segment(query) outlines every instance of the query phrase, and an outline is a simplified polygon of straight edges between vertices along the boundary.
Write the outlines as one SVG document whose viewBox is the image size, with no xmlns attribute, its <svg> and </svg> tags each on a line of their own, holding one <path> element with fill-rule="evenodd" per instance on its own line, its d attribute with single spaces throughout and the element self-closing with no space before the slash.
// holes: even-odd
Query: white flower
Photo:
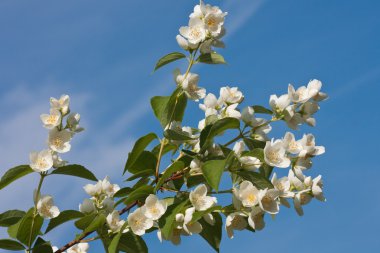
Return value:
<svg viewBox="0 0 380 253">
<path fill-rule="evenodd" d="M 319 81 L 314 79 L 309 82 L 307 87 L 303 86 L 302 86 L 296 90 L 294 88 L 291 84 L 289 84 L 288 89 L 288 94 L 291 100 L 296 103 L 304 103 L 314 97 L 318 95 L 322 85 L 323 84 Z"/>
<path fill-rule="evenodd" d="M 115 184 L 111 184 L 107 175 L 102 181 L 101 184 L 102 192 L 103 192 L 109 197 L 113 197 L 113 196 L 116 192 L 120 190 L 120 189 L 119 185 Z"/>
<path fill-rule="evenodd" d="M 185 213 L 183 225 L 183 229 L 188 235 L 196 234 L 200 233 L 202 230 L 202 225 L 198 222 L 191 222 L 194 213 L 196 209 L 197 208 L 193 207 L 185 210 Z"/>
<path fill-rule="evenodd" d="M 115 203 L 113 199 L 112 198 L 106 197 L 102 202 L 100 206 L 98 207 L 100 208 L 104 210 L 105 210 L 106 213 L 111 213 L 114 209 Z"/>
<path fill-rule="evenodd" d="M 262 163 L 258 158 L 251 156 L 245 155 L 247 156 L 241 156 L 239 159 L 239 160 L 241 164 L 243 169 L 248 170 L 255 170 L 259 169 L 262 165 Z"/>
<path fill-rule="evenodd" d="M 50 150 L 43 150 L 39 152 L 31 152 L 30 155 L 30 166 L 34 171 L 39 172 L 43 172 L 49 170 L 53 165 L 53 159 Z"/>
<path fill-rule="evenodd" d="M 310 190 L 307 189 L 299 192 L 295 194 L 293 201 L 294 201 L 294 207 L 296 211 L 299 216 L 303 216 L 304 212 L 303 211 L 302 205 L 306 205 L 307 204 L 311 201 L 312 197 L 309 193 Z"/>
<path fill-rule="evenodd" d="M 54 207 L 54 202 L 52 196 L 48 195 L 44 195 L 46 196 L 41 196 L 37 203 L 37 210 L 40 215 L 44 218 L 49 219 L 57 217 L 60 213 L 59 209 L 55 206 Z"/>
<path fill-rule="evenodd" d="M 58 154 L 54 152 L 52 155 L 53 162 L 53 166 L 54 168 L 58 168 L 66 165 L 67 163 L 67 161 L 63 160 L 62 159 Z"/>
<path fill-rule="evenodd" d="M 299 190 L 304 190 L 306 187 L 304 183 L 305 178 L 302 173 L 301 171 L 301 175 L 299 172 L 297 173 L 298 175 L 295 174 L 293 170 L 289 170 L 288 174 L 288 178 L 291 184 L 295 189 L 301 191 Z M 299 169 L 296 169 L 294 170 L 299 171 Z"/>
<path fill-rule="evenodd" d="M 167 203 L 163 200 L 159 200 L 154 194 L 150 194 L 146 199 L 145 201 L 145 205 L 141 208 L 141 210 L 147 218 L 154 220 L 158 220 L 166 211 L 167 207 Z"/>
<path fill-rule="evenodd" d="M 258 204 L 259 198 L 258 200 L 258 195 L 259 191 L 251 182 L 247 181 L 243 181 L 240 185 L 240 187 L 238 193 L 238 197 L 242 203 L 243 206 L 246 207 L 252 207 Z"/>
<path fill-rule="evenodd" d="M 190 174 L 201 174 L 202 172 L 201 168 L 203 163 L 199 160 L 199 159 L 195 158 L 191 161 L 189 168 L 190 166 Z"/>
<path fill-rule="evenodd" d="M 112 213 L 108 214 L 107 218 L 106 219 L 108 225 L 110 229 L 110 232 L 115 233 L 119 232 L 120 230 L 123 226 L 125 222 L 124 220 L 120 220 L 120 216 L 118 212 L 119 211 L 114 210 Z M 129 230 L 124 230 L 123 233 L 127 232 Z"/>
<path fill-rule="evenodd" d="M 195 210 L 200 211 L 204 211 L 215 205 L 217 203 L 217 199 L 215 197 L 207 196 L 207 189 L 206 185 L 202 184 L 197 186 L 194 190 L 190 192 L 189 198 L 192 204 L 195 208 Z"/>
<path fill-rule="evenodd" d="M 67 250 L 67 253 L 87 253 L 89 248 L 89 244 L 87 243 L 78 243 Z"/>
<path fill-rule="evenodd" d="M 202 21 L 200 20 L 194 20 L 193 22 L 189 23 L 189 26 L 182 26 L 179 30 L 180 34 L 185 38 L 187 39 L 190 44 L 195 45 L 205 40 L 206 36 L 206 30 L 204 25 Z"/>
<path fill-rule="evenodd" d="M 295 164 L 294 163 L 294 167 L 295 169 L 299 169 L 303 170 L 308 169 L 312 166 L 312 162 L 310 158 L 308 157 L 298 157 Z"/>
<path fill-rule="evenodd" d="M 236 111 L 236 106 L 237 108 L 238 104 L 232 104 L 227 107 L 226 108 L 224 112 L 224 117 L 229 117 L 239 119 L 241 118 L 241 114 L 237 109 Z"/>
<path fill-rule="evenodd" d="M 316 156 L 325 153 L 325 148 L 322 146 L 315 146 L 315 137 L 311 134 L 305 134 L 301 140 L 300 141 L 301 144 L 303 148 L 299 155 L 300 157 L 304 157 L 307 155 Z"/>
<path fill-rule="evenodd" d="M 192 44 L 188 42 L 185 38 L 180 35 L 177 35 L 176 38 L 177 42 L 181 48 L 187 51 L 187 50 L 194 49 L 197 47 L 197 44 Z"/>
<path fill-rule="evenodd" d="M 102 191 L 102 181 L 99 180 L 96 184 L 87 184 L 83 187 L 86 193 L 91 196 L 94 197 L 101 195 Z"/>
<path fill-rule="evenodd" d="M 297 112 L 294 112 L 294 110 L 293 106 L 288 106 L 285 110 L 285 121 L 288 127 L 294 130 L 298 130 L 300 125 L 305 122 L 301 114 Z"/>
<path fill-rule="evenodd" d="M 242 203 L 239 197 L 239 190 L 237 188 L 233 187 L 232 190 L 232 203 L 234 207 L 236 210 L 240 210 L 242 206 Z"/>
<path fill-rule="evenodd" d="M 69 142 L 70 141 L 72 137 L 72 133 L 68 132 L 70 131 L 64 130 L 60 131 L 56 129 L 52 129 L 49 133 L 48 142 L 49 147 L 54 151 L 60 153 L 65 153 L 71 150 L 71 146 Z"/>
<path fill-rule="evenodd" d="M 221 105 L 219 100 L 218 100 L 214 94 L 210 93 L 204 98 L 204 104 L 199 104 L 200 109 L 201 109 L 206 112 L 208 108 L 209 109 L 214 109 L 215 111 L 220 108 Z"/>
<path fill-rule="evenodd" d="M 269 165 L 276 167 L 282 168 L 286 168 L 290 166 L 290 160 L 286 155 L 286 151 L 284 147 L 283 142 L 282 140 L 278 140 L 274 141 L 273 138 L 271 141 L 267 141 L 264 150 L 264 154 L 265 162 Z"/>
<path fill-rule="evenodd" d="M 76 113 L 70 113 L 67 119 L 68 128 L 69 126 L 70 130 L 76 133 L 78 133 L 84 130 L 84 128 L 80 127 L 79 126 L 80 118 L 80 114 Z"/>
<path fill-rule="evenodd" d="M 245 146 L 244 141 L 240 141 L 236 142 L 233 148 L 233 150 L 238 157 L 240 157 L 242 152 L 245 150 Z"/>
<path fill-rule="evenodd" d="M 326 201 L 326 198 L 324 197 L 323 190 L 323 184 L 322 177 L 320 174 L 319 176 L 313 179 L 312 182 L 312 193 L 315 198 L 321 201 Z"/>
<path fill-rule="evenodd" d="M 264 212 L 259 208 L 261 207 L 254 207 L 249 215 L 248 220 L 249 225 L 255 230 L 257 231 L 261 230 L 265 227 L 264 216 Z"/>
<path fill-rule="evenodd" d="M 50 104 L 52 109 L 55 109 L 61 111 L 63 115 L 66 115 L 68 113 L 69 109 L 69 107 L 70 99 L 68 95 L 63 95 L 58 99 L 57 99 L 53 97 L 50 98 Z"/>
<path fill-rule="evenodd" d="M 284 95 L 280 95 L 282 96 L 278 97 L 275 95 L 271 95 L 270 98 L 269 103 L 272 109 L 277 112 L 282 112 L 289 106 L 290 102 L 289 96 L 286 94 Z"/>
<path fill-rule="evenodd" d="M 198 125 L 198 129 L 202 131 L 205 127 L 205 123 L 206 123 L 205 119 L 201 119 L 203 120 L 199 121 Z"/>
<path fill-rule="evenodd" d="M 149 229 L 153 226 L 153 220 L 146 217 L 140 207 L 133 212 L 129 214 L 128 219 L 128 224 L 130 227 L 133 233 L 140 236 L 146 233 L 144 232 Z"/>
<path fill-rule="evenodd" d="M 203 54 L 209 54 L 214 52 L 213 47 L 220 48 L 225 48 L 225 43 L 218 39 L 225 35 L 225 30 L 226 29 L 222 28 L 221 32 L 217 38 L 215 37 L 211 39 L 206 40 L 200 45 L 199 49 L 202 55 Z"/>
<path fill-rule="evenodd" d="M 276 173 L 274 173 L 272 178 L 271 181 L 275 188 L 276 189 L 279 191 L 280 203 L 285 206 L 289 208 L 290 207 L 289 202 L 285 199 L 294 197 L 294 193 L 290 191 L 291 184 L 288 178 L 287 177 L 283 177 L 279 179 L 277 179 L 277 177 Z"/>
<path fill-rule="evenodd" d="M 294 134 L 287 132 L 284 137 L 283 142 L 284 147 L 288 153 L 295 154 L 295 155 L 300 153 L 303 148 L 301 143 L 299 142 L 301 141 L 296 141 L 295 138 Z"/>
<path fill-rule="evenodd" d="M 259 200 L 259 205 L 262 210 L 271 214 L 277 214 L 279 211 L 279 204 L 277 200 L 279 196 L 279 191 L 276 189 L 263 189 L 265 190 L 260 190 L 258 194 Z"/>
<path fill-rule="evenodd" d="M 190 15 L 190 24 L 195 22 L 196 24 L 199 20 L 203 20 L 204 23 L 207 30 L 211 35 L 211 36 L 218 37 L 222 31 L 223 26 L 224 22 L 224 19 L 227 14 L 226 12 L 222 12 L 219 7 L 215 6 L 212 6 L 208 4 L 206 6 L 202 1 L 200 5 L 196 5 L 194 8 L 194 12 Z"/>
<path fill-rule="evenodd" d="M 85 213 L 91 213 L 95 211 L 96 211 L 96 210 L 93 200 L 89 199 L 84 199 L 83 203 L 81 204 L 79 204 L 79 208 L 80 212 Z"/>
<path fill-rule="evenodd" d="M 246 228 L 248 224 L 246 219 L 246 215 L 242 213 L 238 212 L 234 212 L 234 213 L 229 214 L 226 219 L 225 228 L 227 232 L 228 237 L 231 239 L 234 237 L 234 230 L 237 230 L 241 231 L 245 229 Z"/>
<path fill-rule="evenodd" d="M 237 87 L 233 87 L 231 88 L 227 86 L 226 87 L 222 87 L 220 90 L 220 97 L 222 100 L 224 102 L 228 104 L 236 104 L 242 102 L 242 101 L 244 98 L 244 97 L 241 91 L 239 91 Z"/>
<path fill-rule="evenodd" d="M 55 109 L 50 109 L 50 114 L 43 114 L 40 116 L 41 120 L 42 121 L 45 128 L 50 129 L 60 125 L 61 121 L 61 113 L 59 110 Z"/>
<path fill-rule="evenodd" d="M 199 75 L 192 73 L 188 73 L 186 76 L 182 75 L 178 75 L 176 78 L 177 83 L 182 85 L 183 90 L 184 90 L 186 95 L 191 99 L 197 101 L 200 99 L 204 98 L 206 95 L 206 91 L 204 88 L 198 87 L 199 77 Z"/>
</svg>

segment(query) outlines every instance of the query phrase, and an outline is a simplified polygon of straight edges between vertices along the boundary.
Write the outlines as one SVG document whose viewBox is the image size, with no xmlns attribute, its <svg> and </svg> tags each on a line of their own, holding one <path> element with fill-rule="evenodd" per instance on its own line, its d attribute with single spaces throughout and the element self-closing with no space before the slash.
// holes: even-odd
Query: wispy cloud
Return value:
<svg viewBox="0 0 380 253">
<path fill-rule="evenodd" d="M 379 83 L 377 83 L 373 82 L 380 79 L 380 66 L 377 66 L 373 68 L 364 73 L 348 83 L 342 84 L 336 89 L 331 92 L 331 97 L 337 98 L 349 94 L 347 93 L 351 93 L 357 89 L 357 88 L 369 85 L 379 85 Z"/>
</svg>

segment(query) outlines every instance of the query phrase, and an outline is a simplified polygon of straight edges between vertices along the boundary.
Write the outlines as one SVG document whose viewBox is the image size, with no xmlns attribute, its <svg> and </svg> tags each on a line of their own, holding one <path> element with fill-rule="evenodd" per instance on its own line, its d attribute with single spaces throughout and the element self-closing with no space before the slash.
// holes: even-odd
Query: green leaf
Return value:
<svg viewBox="0 0 380 253">
<path fill-rule="evenodd" d="M 135 174 L 140 172 L 143 170 L 151 170 L 153 173 L 155 170 L 157 162 L 157 158 L 152 152 L 148 151 L 142 151 L 142 152 L 138 157 L 136 161 L 129 167 L 128 166 L 128 171 L 133 174 Z"/>
<path fill-rule="evenodd" d="M 58 169 L 53 170 L 51 174 L 59 174 L 73 176 L 82 178 L 94 181 L 98 181 L 94 174 L 83 166 L 75 164 L 71 165 L 69 165 L 57 168 Z"/>
<path fill-rule="evenodd" d="M 190 137 L 187 132 L 181 132 L 169 129 L 167 129 L 166 131 L 165 129 L 164 135 L 167 139 L 171 140 L 182 141 L 194 140 L 194 138 Z"/>
<path fill-rule="evenodd" d="M 183 162 L 181 161 L 177 161 L 173 163 L 164 171 L 164 172 L 161 176 L 154 189 L 154 193 L 155 192 L 162 186 L 166 179 L 167 179 L 174 173 L 184 168 L 185 166 Z"/>
<path fill-rule="evenodd" d="M 154 71 L 155 71 L 165 65 L 172 62 L 177 60 L 179 59 L 186 58 L 186 56 L 182 53 L 177 52 L 173 52 L 166 55 L 159 59 L 155 66 Z"/>
<path fill-rule="evenodd" d="M 16 239 L 17 239 L 17 232 L 19 228 L 21 222 L 21 218 L 18 222 L 13 225 L 10 226 L 10 228 L 9 226 L 7 230 L 9 237 Z"/>
<path fill-rule="evenodd" d="M 106 218 L 105 215 L 101 214 L 98 214 L 95 219 L 84 229 L 83 233 L 85 234 L 89 232 L 97 230 L 97 229 L 102 227 L 105 223 L 106 222 Z"/>
<path fill-rule="evenodd" d="M 269 188 L 273 188 L 273 186 L 271 182 L 264 176 L 256 172 L 248 171 L 240 171 L 236 173 L 238 175 L 245 180 L 247 180 L 249 181 L 258 188 L 261 189 Z"/>
<path fill-rule="evenodd" d="M 264 153 L 263 149 L 259 148 L 256 148 L 252 149 L 252 150 L 242 154 L 242 156 L 249 156 L 258 158 L 261 162 L 265 162 L 264 159 Z"/>
<path fill-rule="evenodd" d="M 214 53 L 202 54 L 200 55 L 197 60 L 199 62 L 209 64 L 226 64 L 225 60 L 223 56 L 217 53 L 213 52 Z"/>
<path fill-rule="evenodd" d="M 136 162 L 147 146 L 155 139 L 157 139 L 157 135 L 153 133 L 150 133 L 138 139 L 135 144 L 132 150 L 129 154 L 128 157 L 124 170 L 123 174 L 125 174 L 126 171 L 133 167 Z"/>
<path fill-rule="evenodd" d="M 213 213 L 212 216 L 213 214 L 215 220 L 215 224 L 211 225 L 202 219 L 199 221 L 201 224 L 203 228 L 201 233 L 200 234 L 209 244 L 215 251 L 219 252 L 220 248 L 220 244 L 222 235 L 222 228 L 223 222 L 222 224 L 222 219 L 219 213 Z"/>
<path fill-rule="evenodd" d="M 118 247 L 120 239 L 122 234 L 121 231 L 118 233 L 113 237 L 111 242 L 109 246 L 108 247 L 108 253 L 117 253 L 119 252 Z"/>
<path fill-rule="evenodd" d="M 253 108 L 255 113 L 267 114 L 271 115 L 274 113 L 271 110 L 259 105 L 255 105 L 251 107 Z"/>
<path fill-rule="evenodd" d="M 183 92 L 180 87 L 173 92 L 171 96 L 156 96 L 151 99 L 151 105 L 155 115 L 159 121 L 162 127 L 165 128 L 169 123 L 173 121 L 177 121 L 182 122 L 183 117 L 184 113 L 187 103 L 187 96 Z"/>
<path fill-rule="evenodd" d="M 153 187 L 149 185 L 142 185 L 142 186 L 138 188 L 131 192 L 127 198 L 124 203 L 127 204 L 127 205 L 132 203 L 137 200 L 141 200 L 146 198 L 149 194 L 154 194 Z"/>
<path fill-rule="evenodd" d="M 143 170 L 133 175 L 126 180 L 127 181 L 132 181 L 138 178 L 143 177 L 148 177 L 154 174 L 154 173 L 155 172 L 150 169 L 146 169 L 148 170 Z"/>
<path fill-rule="evenodd" d="M 146 244 L 144 240 L 139 236 L 136 235 L 131 232 L 129 232 L 122 234 L 119 243 L 118 247 L 120 251 L 126 252 L 129 253 L 148 253 L 148 249 Z"/>
<path fill-rule="evenodd" d="M 0 226 L 3 227 L 8 227 L 15 224 L 26 214 L 24 211 L 18 210 L 10 210 L 0 214 Z"/>
<path fill-rule="evenodd" d="M 186 184 L 188 188 L 190 188 L 194 186 L 198 185 L 205 182 L 205 177 L 202 175 L 193 175 L 195 176 L 191 176 L 187 178 Z"/>
<path fill-rule="evenodd" d="M 80 218 L 84 216 L 84 214 L 78 211 L 74 210 L 67 210 L 60 212 L 60 214 L 56 217 L 50 220 L 50 221 L 46 229 L 45 234 L 47 233 L 56 227 L 68 221 Z"/>
<path fill-rule="evenodd" d="M 51 245 L 50 242 L 47 242 L 40 237 L 38 237 L 35 244 L 34 244 L 33 248 L 32 253 L 53 253 L 53 250 Z"/>
<path fill-rule="evenodd" d="M 75 226 L 79 229 L 83 230 L 88 227 L 95 218 L 96 218 L 97 214 L 95 213 L 91 213 L 81 218 L 75 222 Z"/>
<path fill-rule="evenodd" d="M 34 208 L 31 208 L 21 220 L 19 226 L 16 237 L 19 241 L 26 245 L 32 244 L 37 236 L 40 232 L 40 230 L 43 224 L 43 218 L 39 215 L 34 216 Z"/>
<path fill-rule="evenodd" d="M 170 143 L 165 143 L 164 147 L 162 151 L 162 156 L 166 154 L 171 151 L 173 151 L 173 154 L 177 151 L 178 147 L 177 145 Z M 161 147 L 161 144 L 156 145 L 152 150 L 152 152 L 157 158 Z"/>
<path fill-rule="evenodd" d="M 123 232 L 127 225 L 127 223 L 125 223 L 121 228 L 117 234 L 113 237 L 111 242 L 110 243 L 108 247 L 108 253 L 118 253 L 119 251 L 118 247 L 120 239 L 123 233 Z"/>
<path fill-rule="evenodd" d="M 16 241 L 8 239 L 0 239 L 0 248 L 2 249 L 16 251 L 24 250 L 26 248 L 23 245 Z"/>
<path fill-rule="evenodd" d="M 224 160 L 209 160 L 204 163 L 201 168 L 204 176 L 207 182 L 211 187 L 217 191 L 218 191 L 219 184 L 223 173 L 225 168 L 226 161 Z"/>
<path fill-rule="evenodd" d="M 0 180 L 0 190 L 4 188 L 8 185 L 12 183 L 14 181 L 24 176 L 33 172 L 34 172 L 32 168 L 28 165 L 21 165 L 10 169 L 4 174 Z"/>
<path fill-rule="evenodd" d="M 126 188 L 122 188 L 114 194 L 114 197 L 117 198 L 127 196 L 131 191 L 132 193 L 133 189 L 129 187 L 124 187 Z"/>
<path fill-rule="evenodd" d="M 264 163 L 262 167 L 260 167 L 260 174 L 264 176 L 265 178 L 269 179 L 271 175 L 272 171 L 274 167 L 271 166 L 265 163 Z"/>
<path fill-rule="evenodd" d="M 249 138 L 245 138 L 247 137 L 243 138 L 244 143 L 245 143 L 250 150 L 252 150 L 256 148 L 260 148 L 262 149 L 264 148 L 266 143 L 265 141 L 261 141 Z"/>
<path fill-rule="evenodd" d="M 222 119 L 217 121 L 213 124 L 205 127 L 202 131 L 200 135 L 200 139 L 201 153 L 203 153 L 213 142 L 214 137 L 220 134 L 229 129 L 239 129 L 240 125 L 240 121 L 238 119 L 234 118 L 224 118 Z"/>
<path fill-rule="evenodd" d="M 188 204 L 188 199 L 187 199 L 183 201 L 179 201 L 168 207 L 167 210 L 164 215 L 160 218 L 159 222 L 159 226 L 161 229 L 161 231 L 163 238 L 169 238 L 172 232 L 174 225 L 175 218 L 176 214 L 177 214 L 183 211 L 184 207 Z"/>
</svg>

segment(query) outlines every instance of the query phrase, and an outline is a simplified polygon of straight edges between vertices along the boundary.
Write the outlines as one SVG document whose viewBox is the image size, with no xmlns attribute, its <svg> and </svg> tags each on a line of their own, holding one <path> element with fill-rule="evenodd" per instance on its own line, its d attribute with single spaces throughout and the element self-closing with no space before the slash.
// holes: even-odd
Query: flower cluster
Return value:
<svg viewBox="0 0 380 253">
<path fill-rule="evenodd" d="M 297 130 L 300 124 L 306 123 L 311 126 L 316 126 L 316 121 L 313 115 L 319 110 L 319 106 L 318 102 L 325 100 L 327 97 L 326 93 L 321 92 L 322 83 L 318 80 L 313 79 L 309 82 L 307 86 L 302 86 L 296 90 L 290 83 L 288 89 L 288 94 L 281 95 L 280 98 L 273 94 L 270 98 L 270 105 L 275 113 L 277 118 L 283 118 L 289 127 L 296 130 Z"/>
<path fill-rule="evenodd" d="M 103 210 L 107 214 L 111 213 L 114 209 L 114 202 L 113 197 L 116 192 L 120 190 L 120 188 L 117 184 L 113 184 L 109 181 L 109 177 L 107 175 L 103 180 L 99 180 L 96 184 L 88 184 L 84 186 L 84 191 L 92 197 L 89 199 L 85 199 L 82 204 L 79 205 L 79 209 L 82 213 L 86 213 L 86 214 Z"/>
<path fill-rule="evenodd" d="M 50 114 L 42 114 L 40 117 L 44 127 L 49 130 L 47 143 L 48 149 L 37 152 L 30 152 L 30 167 L 35 171 L 41 173 L 41 175 L 46 175 L 48 170 L 52 168 L 58 168 L 66 165 L 67 161 L 62 160 L 59 155 L 70 151 L 71 147 L 70 142 L 74 134 L 78 133 L 84 130 L 83 128 L 79 126 L 80 116 L 78 113 L 70 113 L 70 106 L 69 108 L 70 99 L 68 95 L 63 95 L 58 99 L 54 98 L 50 98 Z M 54 218 L 58 216 L 60 212 L 56 206 L 54 206 L 54 202 L 52 196 L 48 195 L 41 195 L 38 188 L 35 194 L 34 200 L 39 214 L 46 219 Z M 66 116 L 66 124 L 63 123 Z"/>
<path fill-rule="evenodd" d="M 175 217 L 175 224 L 174 228 L 172 232 L 169 236 L 169 238 L 162 237 L 161 231 L 158 231 L 158 236 L 161 242 L 163 240 L 161 239 L 170 240 L 173 244 L 178 245 L 181 241 L 181 235 L 188 236 L 194 234 L 198 234 L 202 232 L 202 226 L 197 220 L 193 221 L 193 214 L 197 211 L 205 211 L 214 206 L 217 202 L 216 197 L 208 196 L 207 194 L 208 190 L 205 184 L 198 185 L 194 190 L 190 192 L 189 197 L 192 206 L 184 210 L 184 213 L 177 213 Z M 215 221 L 213 215 L 209 213 L 207 213 L 202 216 L 208 224 L 214 225 Z"/>
<path fill-rule="evenodd" d="M 198 127 L 201 131 L 206 125 L 214 123 L 216 120 L 229 117 L 240 119 L 242 114 L 237 110 L 237 106 L 243 101 L 244 97 L 241 91 L 236 87 L 229 87 L 227 86 L 220 89 L 220 95 L 218 99 L 214 94 L 210 93 L 204 98 L 204 103 L 199 105 L 200 109 L 202 109 L 205 113 L 205 118 L 199 122 Z"/>
<path fill-rule="evenodd" d="M 220 8 L 216 6 L 212 6 L 208 4 L 205 5 L 201 0 L 200 4 L 195 6 L 193 13 L 190 14 L 190 18 L 188 26 L 183 26 L 179 29 L 180 35 L 177 35 L 176 38 L 179 45 L 185 50 L 194 50 L 199 48 L 202 53 L 208 53 L 212 52 L 212 47 L 216 47 L 223 48 L 224 44 L 220 39 L 225 35 L 226 31 L 224 27 L 224 21 L 227 14 L 226 12 L 222 12 Z"/>
</svg>

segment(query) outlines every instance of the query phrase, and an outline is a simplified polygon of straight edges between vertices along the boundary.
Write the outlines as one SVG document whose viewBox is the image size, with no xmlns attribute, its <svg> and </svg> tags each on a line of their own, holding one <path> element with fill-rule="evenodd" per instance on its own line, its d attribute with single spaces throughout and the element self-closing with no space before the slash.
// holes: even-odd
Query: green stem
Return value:
<svg viewBox="0 0 380 253">
<path fill-rule="evenodd" d="M 32 235 L 34 228 L 35 218 L 38 214 L 37 207 L 37 205 L 39 198 L 42 185 L 43 182 L 46 175 L 44 172 L 41 172 L 40 174 L 40 178 L 36 193 L 34 201 L 35 202 L 34 207 L 34 212 L 31 229 L 28 242 L 28 248 L 27 252 L 31 252 L 32 236 Z"/>
<path fill-rule="evenodd" d="M 156 183 L 158 182 L 159 178 L 159 171 L 161 159 L 162 157 L 163 149 L 165 145 L 165 139 L 164 137 L 161 141 L 160 149 L 159 152 L 157 162 L 155 174 L 156 178 Z"/>
<path fill-rule="evenodd" d="M 246 137 L 244 136 L 250 132 L 248 131 L 247 131 L 243 133 L 240 132 L 238 136 L 233 139 L 222 146 L 228 146 L 233 143 L 239 140 L 241 140 L 239 139 Z"/>
</svg>

